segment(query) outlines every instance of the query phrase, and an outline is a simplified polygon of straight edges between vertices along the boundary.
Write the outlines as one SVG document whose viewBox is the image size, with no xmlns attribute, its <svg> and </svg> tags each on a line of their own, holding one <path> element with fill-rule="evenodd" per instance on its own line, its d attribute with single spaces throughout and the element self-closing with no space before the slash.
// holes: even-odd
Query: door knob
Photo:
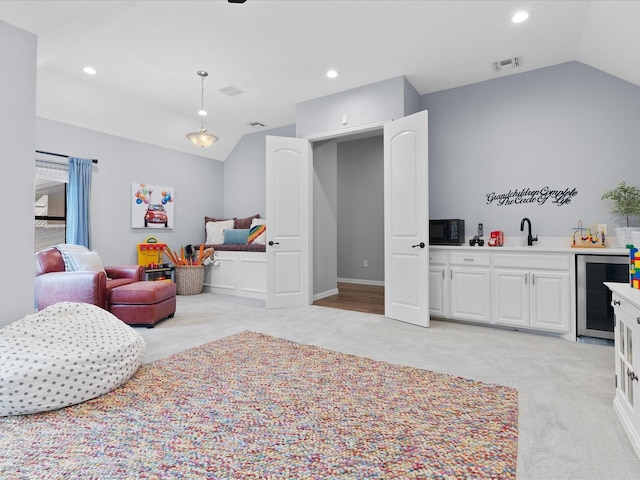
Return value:
<svg viewBox="0 0 640 480">
<path fill-rule="evenodd" d="M 423 248 L 425 247 L 425 243 L 423 242 L 418 243 L 420 244 L 412 245 L 412 248 L 418 247 Z"/>
<path fill-rule="evenodd" d="M 279 244 L 279 242 L 276 242 L 270 241 L 267 243 L 271 246 Z"/>
</svg>

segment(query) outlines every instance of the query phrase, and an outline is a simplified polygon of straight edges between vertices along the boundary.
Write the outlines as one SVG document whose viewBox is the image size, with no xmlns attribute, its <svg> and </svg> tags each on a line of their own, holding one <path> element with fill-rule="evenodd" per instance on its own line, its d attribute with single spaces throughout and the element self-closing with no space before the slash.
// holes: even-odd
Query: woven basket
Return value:
<svg viewBox="0 0 640 480">
<path fill-rule="evenodd" d="M 192 295 L 202 293 L 204 282 L 204 265 L 199 266 L 175 266 L 175 279 L 177 286 L 177 295 Z"/>
</svg>

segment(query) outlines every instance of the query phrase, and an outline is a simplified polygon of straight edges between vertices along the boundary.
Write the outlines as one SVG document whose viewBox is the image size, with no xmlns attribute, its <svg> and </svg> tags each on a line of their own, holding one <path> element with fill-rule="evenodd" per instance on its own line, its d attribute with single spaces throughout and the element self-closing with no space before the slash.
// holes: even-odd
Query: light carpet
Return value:
<svg viewBox="0 0 640 480">
<path fill-rule="evenodd" d="M 49 413 L 0 418 L 0 479 L 54 479 L 203 478 L 232 479 L 257 478 L 458 479 L 515 479 L 517 448 L 517 392 L 511 388 L 340 353 L 252 332 L 242 332 L 142 366 L 128 383 L 110 393 L 85 403 Z"/>
</svg>

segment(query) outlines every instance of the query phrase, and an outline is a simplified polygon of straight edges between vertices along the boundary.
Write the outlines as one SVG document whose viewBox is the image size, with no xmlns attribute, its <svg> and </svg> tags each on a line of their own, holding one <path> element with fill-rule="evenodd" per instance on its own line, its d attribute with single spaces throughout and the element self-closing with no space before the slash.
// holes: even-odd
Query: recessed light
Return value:
<svg viewBox="0 0 640 480">
<path fill-rule="evenodd" d="M 94 68 L 90 66 L 87 66 L 83 68 L 83 71 L 87 74 L 91 75 L 95 75 L 97 72 Z"/>
<path fill-rule="evenodd" d="M 336 78 L 338 76 L 338 72 L 335 70 L 329 70 L 326 74 L 327 77 L 330 78 Z"/>
<path fill-rule="evenodd" d="M 520 11 L 515 14 L 512 18 L 512 22 L 515 23 L 520 23 L 528 19 L 529 15 L 528 13 L 524 11 Z"/>
</svg>

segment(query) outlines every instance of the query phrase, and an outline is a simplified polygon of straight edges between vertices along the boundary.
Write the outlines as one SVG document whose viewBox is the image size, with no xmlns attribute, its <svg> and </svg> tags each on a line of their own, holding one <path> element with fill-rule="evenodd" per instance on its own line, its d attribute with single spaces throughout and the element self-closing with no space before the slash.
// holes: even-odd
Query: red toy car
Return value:
<svg viewBox="0 0 640 480">
<path fill-rule="evenodd" d="M 165 227 L 168 227 L 168 219 L 167 214 L 163 205 L 159 204 L 150 204 L 148 207 L 144 217 L 144 226 L 147 227 L 149 223 L 156 224 L 164 224 Z"/>
</svg>

